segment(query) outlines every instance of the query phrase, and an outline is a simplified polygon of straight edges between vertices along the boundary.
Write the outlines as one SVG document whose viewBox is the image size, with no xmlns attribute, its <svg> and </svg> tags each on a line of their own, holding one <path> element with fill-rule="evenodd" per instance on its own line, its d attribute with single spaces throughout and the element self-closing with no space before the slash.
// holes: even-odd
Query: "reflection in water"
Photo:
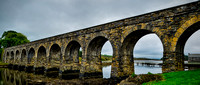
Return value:
<svg viewBox="0 0 200 85">
<path fill-rule="evenodd" d="M 103 69 L 103 78 L 110 78 L 111 72 L 111 65 L 107 66 L 104 66 Z"/>
<path fill-rule="evenodd" d="M 35 74 L 33 73 L 29 73 L 22 71 L 8 69 L 4 68 L 0 68 L 0 74 L 1 72 L 0 81 L 0 85 L 29 85 L 33 84 L 42 85 L 40 84 L 55 85 L 61 84 L 66 85 L 66 84 L 75 85 L 95 85 L 93 84 L 103 85 L 108 84 L 115 85 L 117 82 L 111 79 L 109 79 L 111 75 L 111 65 L 107 65 L 109 66 L 104 66 L 102 70 L 103 72 L 103 78 L 99 78 L 85 79 L 84 80 L 77 78 L 73 78 L 71 77 L 78 74 L 74 74 L 74 72 L 72 72 L 68 74 L 64 75 L 68 77 L 67 79 L 53 78 L 52 77 L 50 78 L 46 76 L 42 75 Z M 160 66 L 150 66 L 152 67 L 144 66 L 140 66 L 135 65 L 135 73 L 138 74 L 145 74 L 149 72 L 154 73 L 161 73 L 162 71 Z"/>
<path fill-rule="evenodd" d="M 96 78 L 90 79 L 81 79 L 75 78 L 77 79 L 71 79 L 67 80 L 56 78 L 51 78 L 41 75 L 36 75 L 32 73 L 27 73 L 23 71 L 20 71 L 8 69 L 3 68 L 1 69 L 0 70 L 1 75 L 0 78 L 0 83 L 1 81 L 0 85 L 70 85 L 68 84 L 73 85 L 97 85 L 95 84 L 100 85 L 116 85 L 116 83 L 119 83 L 111 79 Z"/>
<path fill-rule="evenodd" d="M 0 68 L 0 85 L 42 85 L 48 84 L 46 85 L 60 85 L 60 84 L 64 85 L 68 84 L 66 85 L 97 85 L 95 84 L 102 85 L 116 85 L 117 82 L 120 82 L 120 80 L 117 80 L 109 79 L 111 75 L 111 65 L 107 65 L 109 66 L 103 66 L 102 70 L 103 72 L 103 78 L 99 78 L 83 79 L 85 80 L 81 79 L 78 78 L 79 72 L 66 72 L 67 74 L 61 76 L 65 76 L 65 78 L 50 78 L 46 76 L 32 73 L 27 73 L 23 71 L 13 70 L 4 68 Z M 135 64 L 134 68 L 135 70 L 135 74 L 147 74 L 148 72 L 155 73 L 162 73 L 162 67 L 158 65 L 138 65 L 137 63 L 145 62 L 146 63 L 162 63 L 162 61 L 144 60 L 134 60 Z M 187 63 L 186 61 L 185 63 Z M 74 78 L 75 77 L 77 78 Z"/>
<path fill-rule="evenodd" d="M 162 68 L 158 66 L 153 67 L 143 66 L 139 66 L 135 65 L 135 74 L 147 74 L 148 72 L 155 73 L 153 74 L 158 73 L 162 73 Z"/>
<path fill-rule="evenodd" d="M 136 60 L 134 61 L 135 63 L 135 67 L 134 65 L 135 73 L 136 74 L 147 74 L 149 72 L 156 74 L 157 73 L 162 73 L 162 67 L 158 65 L 149 66 L 145 65 L 137 65 L 137 63 L 152 63 L 157 64 L 162 63 L 162 61 L 158 61 L 157 59 L 157 61 L 153 60 Z M 110 78 L 111 72 L 111 65 L 107 65 L 109 66 L 104 66 L 103 69 L 103 78 Z"/>
</svg>

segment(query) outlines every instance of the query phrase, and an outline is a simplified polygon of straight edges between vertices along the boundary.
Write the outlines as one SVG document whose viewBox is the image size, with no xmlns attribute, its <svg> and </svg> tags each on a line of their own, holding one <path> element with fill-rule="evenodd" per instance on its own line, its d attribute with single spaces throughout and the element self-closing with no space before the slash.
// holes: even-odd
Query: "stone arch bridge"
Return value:
<svg viewBox="0 0 200 85">
<path fill-rule="evenodd" d="M 182 5 L 149 13 L 116 21 L 83 29 L 72 32 L 51 37 L 12 47 L 6 48 L 4 54 L 4 62 L 8 63 L 14 66 L 21 66 L 25 68 L 31 67 L 35 70 L 41 68 L 44 70 L 55 68 L 62 72 L 69 70 L 78 70 L 82 76 L 92 73 L 102 73 L 101 60 L 101 51 L 102 47 L 107 40 L 111 43 L 113 51 L 112 65 L 111 72 L 111 77 L 117 77 L 128 76 L 134 72 L 133 49 L 138 40 L 142 37 L 147 34 L 152 33 L 156 34 L 160 39 L 162 43 L 164 51 L 163 54 L 163 62 L 162 71 L 165 72 L 177 71 L 184 70 L 184 46 L 188 38 L 196 31 L 200 28 L 200 1 Z M 82 60 L 79 62 L 78 53 L 81 46 L 82 50 Z"/>
</svg>

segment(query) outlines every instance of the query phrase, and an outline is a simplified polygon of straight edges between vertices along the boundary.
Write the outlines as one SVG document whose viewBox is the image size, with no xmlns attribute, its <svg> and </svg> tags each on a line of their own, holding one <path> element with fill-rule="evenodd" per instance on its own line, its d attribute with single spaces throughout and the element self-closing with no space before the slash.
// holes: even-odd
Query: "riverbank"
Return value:
<svg viewBox="0 0 200 85">
<path fill-rule="evenodd" d="M 0 62 L 0 68 L 4 68 L 8 67 L 8 64 L 6 63 Z"/>
<path fill-rule="evenodd" d="M 142 85 L 140 84 L 145 85 L 200 85 L 200 76 L 197 75 L 200 75 L 200 69 L 195 69 L 197 70 L 182 71 L 174 72 L 159 74 L 147 74 L 135 75 L 134 77 L 130 76 L 126 79 L 122 81 L 121 81 L 119 85 Z"/>
<path fill-rule="evenodd" d="M 163 78 L 163 80 L 161 81 L 155 81 L 142 84 L 144 85 L 199 85 L 200 83 L 200 79 L 199 81 L 200 77 L 200 69 L 196 69 L 198 70 L 183 71 L 176 72 L 164 73 L 162 74 Z"/>
</svg>

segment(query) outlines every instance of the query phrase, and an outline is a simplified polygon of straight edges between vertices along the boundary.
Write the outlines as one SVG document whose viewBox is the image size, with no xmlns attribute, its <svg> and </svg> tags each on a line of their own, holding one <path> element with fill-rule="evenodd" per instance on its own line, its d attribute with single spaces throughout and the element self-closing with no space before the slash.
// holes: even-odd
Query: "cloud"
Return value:
<svg viewBox="0 0 200 85">
<path fill-rule="evenodd" d="M 150 34 L 143 36 L 136 44 L 136 46 L 134 48 L 134 57 L 141 57 L 156 58 L 162 58 L 163 56 L 163 46 L 161 42 L 161 41 L 156 34 Z"/>
<path fill-rule="evenodd" d="M 186 42 L 184 50 L 185 48 L 184 53 L 186 55 L 189 53 L 196 53 L 200 54 L 200 30 L 196 31 L 194 34 L 193 33 L 187 41 Z"/>
<path fill-rule="evenodd" d="M 62 0 L 0 0 L 0 29 L 1 35 L 4 31 L 11 30 L 15 30 L 24 34 L 32 41 L 52 36 L 69 32 L 101 24 L 113 21 L 146 13 L 182 4 L 191 2 L 197 0 L 116 0 Z M 157 44 L 151 45 L 153 44 L 148 44 L 145 51 L 146 52 L 154 48 L 159 49 L 154 52 L 159 52 L 160 48 Z M 102 49 L 102 53 L 112 54 L 112 48 L 106 44 L 105 49 Z M 141 51 L 143 47 L 142 44 L 146 42 L 141 42 L 138 47 L 136 46 Z M 151 42 L 154 37 L 150 37 L 149 39 L 146 39 Z M 136 50 L 134 53 L 140 52 Z M 195 47 L 191 45 L 190 47 Z"/>
</svg>

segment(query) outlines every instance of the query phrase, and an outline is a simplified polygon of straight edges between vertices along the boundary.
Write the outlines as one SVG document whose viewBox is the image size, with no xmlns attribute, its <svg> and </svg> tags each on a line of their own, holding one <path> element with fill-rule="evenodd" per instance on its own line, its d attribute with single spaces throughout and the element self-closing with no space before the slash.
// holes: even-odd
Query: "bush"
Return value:
<svg viewBox="0 0 200 85">
<path fill-rule="evenodd" d="M 151 75 L 153 73 L 149 72 L 147 74 Z"/>
<path fill-rule="evenodd" d="M 131 76 L 131 77 L 135 77 L 137 75 L 133 72 Z"/>
</svg>

